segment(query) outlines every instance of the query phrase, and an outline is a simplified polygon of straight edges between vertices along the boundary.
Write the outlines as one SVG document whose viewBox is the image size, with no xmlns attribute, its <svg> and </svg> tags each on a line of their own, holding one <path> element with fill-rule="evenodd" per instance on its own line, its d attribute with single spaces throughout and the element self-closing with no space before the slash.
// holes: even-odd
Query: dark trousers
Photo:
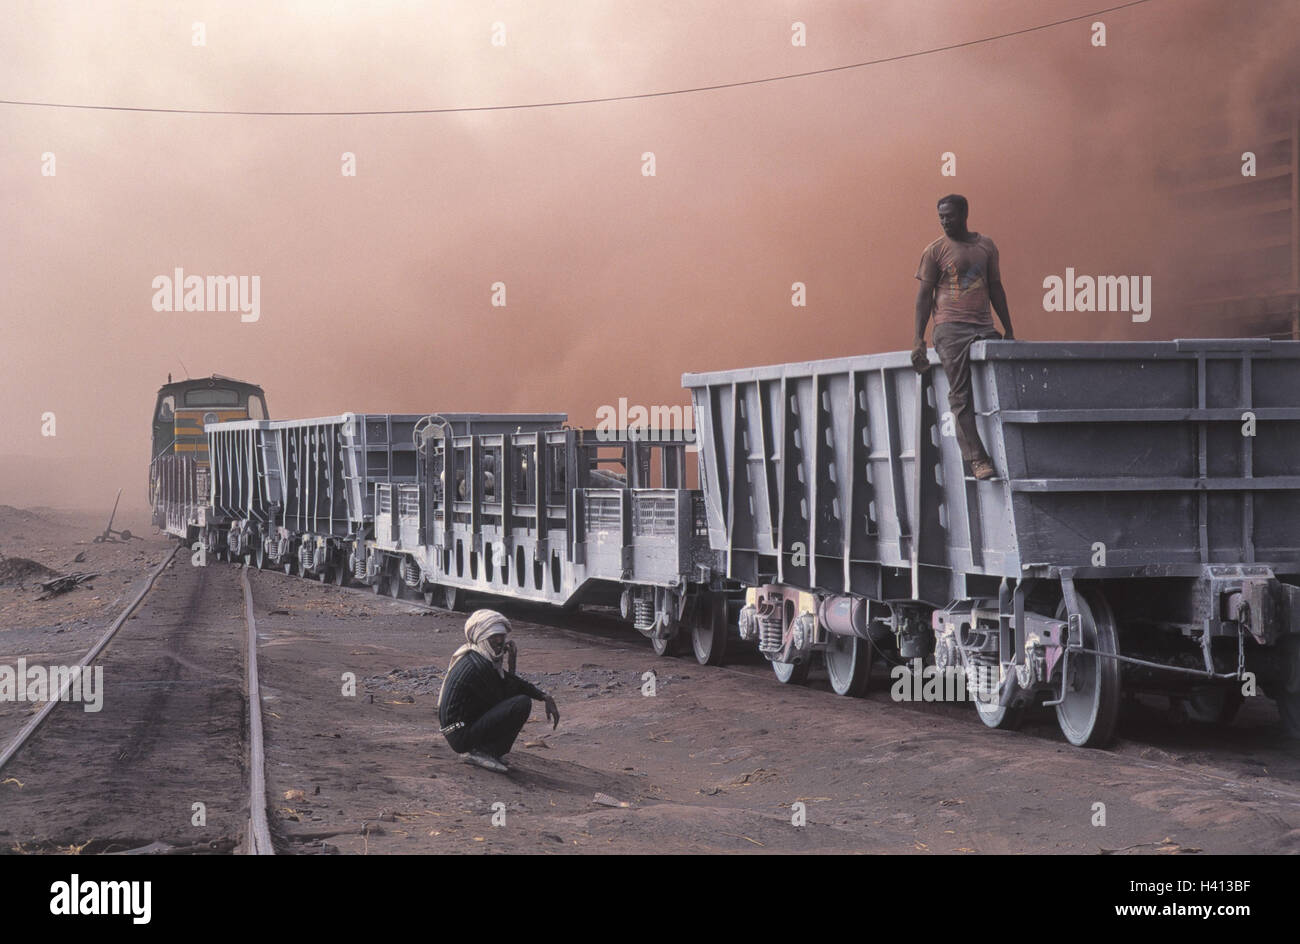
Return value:
<svg viewBox="0 0 1300 944">
<path fill-rule="evenodd" d="M 531 712 L 532 700 L 528 695 L 519 694 L 508 698 L 494 706 L 469 726 L 456 749 L 461 753 L 479 750 L 495 757 L 501 757 L 508 753 Z"/>
<path fill-rule="evenodd" d="M 1002 336 L 991 327 L 964 322 L 946 322 L 934 326 L 933 342 L 949 382 L 949 403 L 955 419 L 957 436 L 963 459 L 969 462 L 990 460 L 977 431 L 971 386 L 971 372 L 969 354 L 970 345 L 978 339 L 997 340 Z"/>
</svg>

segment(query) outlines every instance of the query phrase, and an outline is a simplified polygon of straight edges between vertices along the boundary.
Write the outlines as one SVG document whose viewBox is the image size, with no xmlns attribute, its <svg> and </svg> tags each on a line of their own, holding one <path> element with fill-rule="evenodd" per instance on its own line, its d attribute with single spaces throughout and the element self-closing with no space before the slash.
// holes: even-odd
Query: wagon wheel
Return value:
<svg viewBox="0 0 1300 944">
<path fill-rule="evenodd" d="M 702 665 L 722 665 L 725 660 L 729 638 L 729 627 L 727 619 L 727 601 L 724 595 L 714 593 L 702 595 L 697 604 L 691 631 L 693 649 L 697 662 Z"/>
<path fill-rule="evenodd" d="M 655 635 L 649 636 L 654 652 L 661 657 L 667 657 L 676 656 L 680 653 L 682 634 L 678 632 L 666 638 L 661 638 Z"/>
<path fill-rule="evenodd" d="M 330 566 L 326 565 L 319 570 L 316 575 L 319 582 L 323 584 L 331 582 L 333 578 Z"/>
<path fill-rule="evenodd" d="M 389 577 L 388 582 L 388 590 L 389 596 L 393 599 L 402 599 L 404 593 L 405 585 L 400 576 L 394 575 Z"/>
<path fill-rule="evenodd" d="M 832 688 L 839 696 L 860 697 L 867 693 L 873 658 L 873 651 L 869 641 L 855 636 L 830 634 L 823 654 L 825 665 Z"/>
<path fill-rule="evenodd" d="M 372 592 L 376 595 L 382 595 L 387 589 L 387 582 L 389 578 L 381 572 L 375 576 L 374 581 L 371 585 Z"/>
<path fill-rule="evenodd" d="M 435 592 L 434 588 L 423 591 L 422 596 L 424 601 L 427 606 L 434 606 Z"/>
<path fill-rule="evenodd" d="M 1188 719 L 1200 723 L 1230 724 L 1235 718 L 1244 701 L 1244 697 L 1238 687 L 1232 687 L 1212 689 L 1197 692 L 1183 699 L 1183 707 Z"/>
<path fill-rule="evenodd" d="M 466 595 L 463 588 L 451 586 L 445 586 L 443 589 L 443 605 L 445 609 L 455 612 L 463 612 L 466 604 Z"/>
<path fill-rule="evenodd" d="M 334 570 L 333 575 L 333 581 L 336 586 L 345 587 L 349 585 L 351 576 L 348 557 L 345 553 Z"/>
<path fill-rule="evenodd" d="M 1061 679 L 1062 702 L 1056 706 L 1058 724 L 1068 740 L 1076 746 L 1101 747 L 1113 737 L 1118 717 L 1121 698 L 1121 680 L 1120 665 L 1117 659 L 1073 653 L 1068 656 L 1068 678 Z M 1102 653 L 1118 654 L 1117 628 L 1111 608 L 1099 591 L 1078 594 L 1084 647 Z M 1064 601 L 1057 609 L 1057 619 L 1066 619 Z"/>
<path fill-rule="evenodd" d="M 974 702 L 980 719 L 987 727 L 995 729 L 1016 730 L 1024 720 L 1024 706 L 1009 707 L 1002 707 L 995 702 L 986 702 L 976 696 Z"/>
<path fill-rule="evenodd" d="M 295 565 L 295 558 L 291 556 L 284 560 L 282 567 L 283 567 L 283 572 L 287 575 L 291 575 L 294 573 Z"/>
<path fill-rule="evenodd" d="M 1289 693 L 1282 690 L 1275 698 L 1284 732 L 1289 739 L 1300 740 L 1300 692 Z"/>
<path fill-rule="evenodd" d="M 811 660 L 807 659 L 799 663 L 784 663 L 773 660 L 771 664 L 777 679 L 783 684 L 802 684 L 806 683 L 811 666 Z"/>
<path fill-rule="evenodd" d="M 252 553 L 253 563 L 257 570 L 262 570 L 266 569 L 266 555 L 265 548 L 262 542 L 258 541 L 256 546 Z"/>
</svg>

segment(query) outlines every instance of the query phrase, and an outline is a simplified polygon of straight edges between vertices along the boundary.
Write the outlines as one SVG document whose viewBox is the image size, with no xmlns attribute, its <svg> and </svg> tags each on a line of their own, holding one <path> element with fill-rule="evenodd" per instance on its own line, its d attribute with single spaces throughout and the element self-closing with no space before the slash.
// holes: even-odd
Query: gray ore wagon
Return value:
<svg viewBox="0 0 1300 944">
<path fill-rule="evenodd" d="M 583 603 L 618 605 L 623 616 L 663 655 L 689 638 L 698 661 L 717 665 L 725 655 L 732 600 L 704 534 L 702 498 L 686 486 L 685 442 L 657 441 L 631 430 L 583 430 L 564 426 L 564 413 L 347 414 L 303 420 L 240 420 L 205 424 L 210 467 L 202 485 L 182 492 L 190 501 L 176 536 L 201 542 L 209 554 L 345 585 L 356 582 L 397 598 L 411 592 L 451 609 L 463 609 L 470 593 L 570 607 Z"/>
<path fill-rule="evenodd" d="M 1010 727 L 1031 704 L 1054 706 L 1063 733 L 1075 745 L 1103 744 L 1113 733 L 1123 690 L 1155 691 L 1183 701 L 1192 716 L 1227 720 L 1255 689 L 1275 700 L 1289 733 L 1300 734 L 1300 343 L 1259 339 L 1128 343 L 977 342 L 972 349 L 973 389 L 980 430 L 998 477 L 978 482 L 966 474 L 947 410 L 947 380 L 935 361 L 923 377 L 912 370 L 907 352 L 684 375 L 694 400 L 709 543 L 722 554 L 726 575 L 749 588 L 739 622 L 742 639 L 755 640 L 782 682 L 803 681 L 815 652 L 821 652 L 833 687 L 841 694 L 862 694 L 875 655 L 925 663 L 960 676 L 984 723 Z"/>
</svg>

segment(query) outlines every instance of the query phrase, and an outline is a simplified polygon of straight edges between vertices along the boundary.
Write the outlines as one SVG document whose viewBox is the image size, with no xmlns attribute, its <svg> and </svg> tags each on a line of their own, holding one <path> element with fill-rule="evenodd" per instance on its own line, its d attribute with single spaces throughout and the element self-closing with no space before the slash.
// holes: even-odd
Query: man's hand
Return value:
<svg viewBox="0 0 1300 944">
<path fill-rule="evenodd" d="M 914 343 L 911 359 L 912 365 L 918 373 L 925 373 L 929 367 L 927 352 L 927 348 L 924 339 L 917 339 Z"/>
<path fill-rule="evenodd" d="M 547 720 L 548 719 L 553 721 L 553 730 L 557 729 L 560 717 L 556 703 L 551 695 L 547 695 L 544 702 Z"/>
</svg>

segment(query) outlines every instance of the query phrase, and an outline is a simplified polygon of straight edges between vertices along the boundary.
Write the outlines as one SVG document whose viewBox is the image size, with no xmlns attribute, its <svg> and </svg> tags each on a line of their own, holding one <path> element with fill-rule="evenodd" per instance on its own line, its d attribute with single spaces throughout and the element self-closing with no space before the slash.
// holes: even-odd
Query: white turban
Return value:
<svg viewBox="0 0 1300 944">
<path fill-rule="evenodd" d="M 457 661 L 472 651 L 477 652 L 492 663 L 503 678 L 506 671 L 504 663 L 505 649 L 498 653 L 494 651 L 489 643 L 489 638 L 494 635 L 508 635 L 510 628 L 508 620 L 499 612 L 487 609 L 480 609 L 471 614 L 464 625 L 467 644 L 462 646 L 454 653 L 448 669 L 448 674 Z"/>
</svg>

